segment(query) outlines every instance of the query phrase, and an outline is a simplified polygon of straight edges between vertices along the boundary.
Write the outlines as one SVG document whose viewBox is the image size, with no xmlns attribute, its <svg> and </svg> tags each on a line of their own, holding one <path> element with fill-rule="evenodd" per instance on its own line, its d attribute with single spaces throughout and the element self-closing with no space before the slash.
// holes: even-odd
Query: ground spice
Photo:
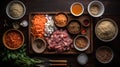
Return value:
<svg viewBox="0 0 120 67">
<path fill-rule="evenodd" d="M 75 15 L 79 15 L 82 11 L 83 9 L 81 5 L 79 4 L 74 4 L 72 8 L 72 11 Z"/>
</svg>

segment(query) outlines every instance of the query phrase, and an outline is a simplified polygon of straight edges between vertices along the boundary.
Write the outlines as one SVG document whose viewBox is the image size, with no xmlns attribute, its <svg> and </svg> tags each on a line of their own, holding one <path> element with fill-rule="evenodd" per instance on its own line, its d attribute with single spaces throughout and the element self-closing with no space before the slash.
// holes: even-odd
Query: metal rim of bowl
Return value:
<svg viewBox="0 0 120 67">
<path fill-rule="evenodd" d="M 74 46 L 76 50 L 80 51 L 84 51 L 88 49 L 90 45 L 90 41 L 87 36 L 81 35 L 77 35 L 74 39 Z M 82 49 L 77 47 L 75 43 L 75 42 L 78 37 L 82 37 L 86 38 L 88 42 L 86 47 Z"/>
<path fill-rule="evenodd" d="M 79 16 L 83 14 L 84 12 L 84 7 L 82 3 L 78 2 L 74 2 L 71 6 L 70 8 L 70 12 L 75 16 Z M 76 4 L 78 4 L 82 6 L 82 12 L 81 13 L 77 15 L 72 12 L 72 6 Z"/>
<path fill-rule="evenodd" d="M 23 33 L 19 30 L 14 29 L 10 29 L 6 31 L 3 36 L 3 43 L 5 47 L 11 50 L 15 50 L 20 48 L 21 46 L 22 48 L 22 46 L 24 43 L 24 37 Z M 16 48 L 12 48 L 8 46 L 7 45 L 5 41 L 5 37 L 8 32 L 10 32 L 11 31 L 18 31 L 16 32 L 20 33 L 21 37 L 22 35 L 23 40 L 20 46 L 18 47 Z"/>
<path fill-rule="evenodd" d="M 91 1 L 88 5 L 87 9 L 89 14 L 94 17 L 98 17 L 102 16 L 105 11 L 105 8 L 102 2 L 98 1 Z M 100 14 L 96 15 L 93 15 L 90 11 L 90 9 L 91 5 L 95 3 L 95 2 L 100 4 L 103 10 L 102 10 Z M 96 5 L 97 5 L 97 4 L 96 3 Z"/>
<path fill-rule="evenodd" d="M 110 47 L 104 46 L 102 46 L 98 48 L 97 49 L 95 54 L 97 55 L 97 51 L 101 49 L 102 48 L 106 48 L 110 50 L 112 54 L 112 56 L 110 60 L 106 62 L 103 62 L 98 59 L 96 55 L 96 59 L 101 63 L 106 64 L 112 61 L 114 57 L 114 53 L 112 49 Z"/>
<path fill-rule="evenodd" d="M 104 42 L 109 42 L 113 40 L 117 37 L 118 31 L 118 27 L 115 21 L 109 18 L 104 18 L 99 21 L 97 23 L 95 27 L 95 33 L 98 39 Z M 108 40 L 101 39 L 97 34 L 96 29 L 99 24 L 103 21 L 107 21 L 105 20 L 111 21 L 115 27 L 116 28 L 116 32 L 113 38 L 112 38 Z"/>
<path fill-rule="evenodd" d="M 32 43 L 32 48 L 35 53 L 41 53 L 45 51 L 46 47 L 47 47 L 46 42 L 44 39 L 40 38 L 35 38 L 37 39 L 34 39 Z M 42 50 L 40 51 L 36 50 L 33 45 L 36 45 L 34 44 L 33 43 L 35 40 L 40 40 L 44 42 L 44 45 L 41 46 L 44 46 L 44 49 L 39 48 Z"/>
<path fill-rule="evenodd" d="M 6 9 L 6 13 L 9 18 L 16 20 L 20 19 L 24 16 L 26 12 L 26 8 L 23 2 L 19 1 L 17 1 L 13 0 L 15 1 L 10 1 L 7 6 Z M 15 2 L 20 3 L 22 6 L 24 11 L 22 15 L 20 17 L 16 18 L 12 17 L 9 13 L 9 8 L 12 3 L 14 3 Z"/>
</svg>

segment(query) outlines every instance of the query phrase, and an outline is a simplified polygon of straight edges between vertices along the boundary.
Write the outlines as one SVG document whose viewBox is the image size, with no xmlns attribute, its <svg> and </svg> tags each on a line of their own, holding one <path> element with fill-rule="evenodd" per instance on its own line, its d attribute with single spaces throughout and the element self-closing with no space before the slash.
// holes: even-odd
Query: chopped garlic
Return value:
<svg viewBox="0 0 120 67">
<path fill-rule="evenodd" d="M 54 20 L 53 22 L 52 16 L 50 16 L 46 15 L 47 21 L 47 23 L 45 23 L 45 33 L 46 31 L 45 36 L 50 36 L 55 29 Z"/>
</svg>

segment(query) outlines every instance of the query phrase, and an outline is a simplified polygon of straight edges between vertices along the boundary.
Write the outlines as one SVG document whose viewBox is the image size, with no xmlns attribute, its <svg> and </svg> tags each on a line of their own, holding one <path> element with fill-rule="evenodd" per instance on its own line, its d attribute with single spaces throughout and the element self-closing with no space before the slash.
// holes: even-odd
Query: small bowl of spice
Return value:
<svg viewBox="0 0 120 67">
<path fill-rule="evenodd" d="M 80 22 L 77 20 L 72 20 L 68 23 L 67 28 L 68 32 L 72 34 L 76 34 L 80 33 L 81 27 Z"/>
<path fill-rule="evenodd" d="M 91 1 L 88 6 L 88 12 L 91 16 L 96 17 L 100 17 L 102 14 L 103 16 L 103 14 L 105 10 L 105 8 L 102 2 L 98 1 Z"/>
<path fill-rule="evenodd" d="M 45 51 L 46 47 L 46 41 L 44 39 L 40 38 L 35 38 L 37 39 L 33 40 L 32 44 L 32 48 L 35 53 L 41 53 Z"/>
<path fill-rule="evenodd" d="M 70 12 L 75 16 L 79 16 L 83 14 L 84 10 L 84 7 L 82 3 L 76 2 L 72 4 L 70 8 Z"/>
<path fill-rule="evenodd" d="M 54 17 L 55 25 L 58 27 L 65 27 L 68 23 L 68 17 L 65 13 L 59 12 L 61 13 L 57 13 Z"/>
<path fill-rule="evenodd" d="M 25 15 L 26 11 L 26 8 L 24 4 L 23 3 L 23 2 L 15 0 L 14 1 L 10 1 L 7 6 L 6 8 L 6 12 L 9 18 L 16 20 L 21 18 Z"/>
<path fill-rule="evenodd" d="M 79 51 L 83 51 L 87 50 L 90 44 L 90 41 L 87 36 L 79 35 L 77 35 L 74 40 L 74 45 L 75 49 Z"/>
<path fill-rule="evenodd" d="M 90 24 L 90 20 L 86 19 L 84 19 L 82 24 L 83 26 L 88 27 Z"/>
</svg>

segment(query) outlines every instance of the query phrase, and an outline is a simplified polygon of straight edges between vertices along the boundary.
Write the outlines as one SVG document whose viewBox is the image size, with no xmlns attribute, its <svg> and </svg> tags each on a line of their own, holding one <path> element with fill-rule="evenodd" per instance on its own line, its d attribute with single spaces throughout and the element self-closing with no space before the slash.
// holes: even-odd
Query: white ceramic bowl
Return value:
<svg viewBox="0 0 120 67">
<path fill-rule="evenodd" d="M 100 17 L 102 14 L 103 16 L 103 14 L 105 10 L 105 8 L 102 2 L 98 1 L 92 1 L 88 4 L 88 8 L 87 9 L 89 14 L 94 17 Z M 99 10 L 97 10 L 97 13 L 95 13 L 96 11 L 95 7 L 92 6 L 97 6 Z M 93 13 L 94 10 L 94 15 Z M 92 8 L 92 12 L 91 10 Z"/>
<path fill-rule="evenodd" d="M 15 20 L 20 19 L 24 16 L 26 12 L 26 8 L 24 4 L 23 3 L 23 2 L 15 0 L 14 1 L 10 1 L 7 6 L 6 9 L 6 13 L 8 17 Z M 11 16 L 9 10 L 10 10 L 10 6 L 14 3 L 19 3 L 23 8 L 23 14 L 21 16 L 17 17 L 15 17 Z"/>
<path fill-rule="evenodd" d="M 88 49 L 90 45 L 90 41 L 88 37 L 86 36 L 81 35 L 77 35 L 74 40 L 74 46 L 76 50 L 80 51 L 84 51 Z M 78 39 L 79 38 L 84 38 L 87 42 L 86 46 L 83 48 L 78 47 L 76 44 L 76 39 Z M 83 44 L 82 42 L 81 44 Z"/>
<path fill-rule="evenodd" d="M 82 3 L 76 2 L 72 4 L 70 8 L 70 12 L 75 16 L 79 16 L 83 14 L 84 10 L 84 7 Z M 82 9 L 82 10 L 79 14 L 75 14 L 72 9 L 74 5 L 77 5 L 75 4 L 80 5 L 81 5 Z M 78 10 L 78 8 L 75 9 Z M 78 11 L 77 10 L 77 12 L 78 12 Z"/>
<path fill-rule="evenodd" d="M 88 58 L 87 54 L 83 53 L 82 52 L 79 56 L 78 54 L 77 60 L 79 64 L 84 65 L 88 62 Z"/>
</svg>

